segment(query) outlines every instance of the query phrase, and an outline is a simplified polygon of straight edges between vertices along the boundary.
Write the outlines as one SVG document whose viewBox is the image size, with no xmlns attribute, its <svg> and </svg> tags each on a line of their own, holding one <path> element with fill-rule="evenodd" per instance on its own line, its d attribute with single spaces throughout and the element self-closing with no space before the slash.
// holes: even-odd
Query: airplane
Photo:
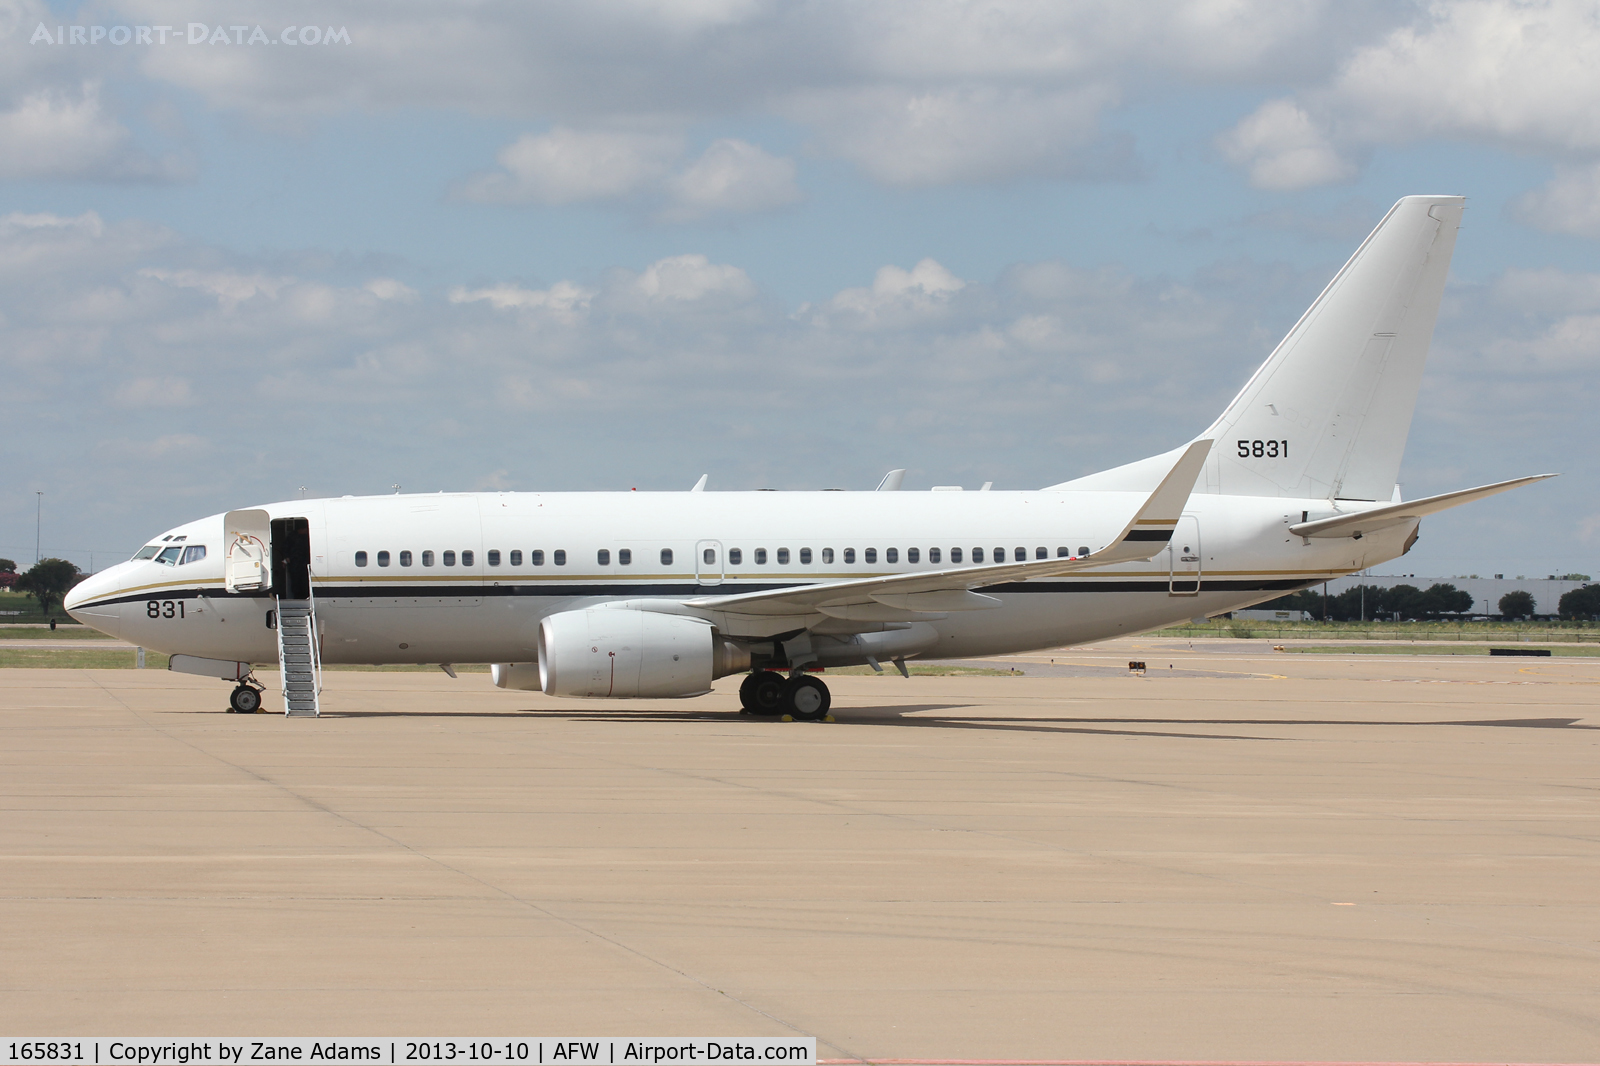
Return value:
<svg viewBox="0 0 1600 1066">
<path fill-rule="evenodd" d="M 902 491 L 897 470 L 876 491 L 706 492 L 704 478 L 689 492 L 501 492 L 416 494 L 295 500 L 215 514 L 164 531 L 127 560 L 79 583 L 65 604 L 72 617 L 104 633 L 171 656 L 169 668 L 231 681 L 230 711 L 258 711 L 264 690 L 253 666 L 280 664 L 286 715 L 317 715 L 323 664 L 425 664 L 490 663 L 494 685 L 567 697 L 670 698 L 705 695 L 716 678 L 742 673 L 741 711 L 800 720 L 832 719 L 826 668 L 938 659 L 977 657 L 1093 642 L 1239 609 L 1397 558 L 1414 545 L 1422 517 L 1554 475 L 1531 476 L 1404 502 L 1397 477 L 1465 203 L 1461 196 L 1408 196 L 1397 202 L 1213 424 L 1182 447 L 1116 468 L 1031 491 Z"/>
</svg>

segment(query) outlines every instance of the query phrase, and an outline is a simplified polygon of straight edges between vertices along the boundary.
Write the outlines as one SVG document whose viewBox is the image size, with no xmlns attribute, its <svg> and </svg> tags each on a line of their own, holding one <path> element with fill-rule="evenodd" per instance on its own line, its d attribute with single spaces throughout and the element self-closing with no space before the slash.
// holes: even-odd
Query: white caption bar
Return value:
<svg viewBox="0 0 1600 1066">
<path fill-rule="evenodd" d="M 689 1064 L 787 1064 L 791 1066 L 816 1066 L 815 1038 L 390 1038 L 156 1039 L 102 1038 L 27 1040 L 0 1037 L 0 1065 L 79 1064 L 90 1066 L 228 1066 L 268 1063 L 369 1063 L 402 1066 L 445 1063 L 460 1066 L 657 1066 Z"/>
</svg>

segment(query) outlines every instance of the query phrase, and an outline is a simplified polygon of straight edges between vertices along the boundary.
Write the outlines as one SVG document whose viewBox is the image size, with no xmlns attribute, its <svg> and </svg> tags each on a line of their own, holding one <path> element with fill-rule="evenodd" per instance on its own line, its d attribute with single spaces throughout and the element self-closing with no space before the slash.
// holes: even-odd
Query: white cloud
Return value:
<svg viewBox="0 0 1600 1066">
<path fill-rule="evenodd" d="M 966 287 L 966 283 L 933 259 L 925 257 L 909 271 L 893 265 L 887 265 L 877 270 L 872 287 L 843 289 L 819 309 L 819 313 L 842 313 L 875 322 L 886 313 L 898 311 L 902 315 L 924 315 L 942 310 L 954 295 Z"/>
<path fill-rule="evenodd" d="M 1133 173 L 1128 146 L 1100 129 L 1105 112 L 1162 86 L 1247 84 L 1278 76 L 1298 81 L 1329 75 L 1354 42 L 1399 17 L 1386 5 L 1334 5 L 1321 0 L 1152 0 L 1137 4 L 1104 0 L 995 0 L 982 4 L 831 0 L 809 3 L 721 0 L 685 4 L 638 0 L 573 0 L 463 8 L 405 1 L 381 6 L 335 0 L 318 8 L 318 20 L 350 27 L 349 48 L 190 47 L 148 50 L 140 59 L 146 77 L 190 91 L 214 108 L 240 111 L 261 122 L 290 123 L 324 115 L 422 108 L 556 124 L 552 133 L 528 136 L 507 150 L 499 168 L 466 182 L 463 195 L 493 202 L 573 203 L 625 197 L 661 178 L 659 155 L 637 145 L 610 145 L 618 169 L 600 175 L 588 164 L 607 150 L 578 131 L 680 131 L 720 119 L 783 116 L 807 125 L 815 151 L 856 163 L 875 179 L 896 186 L 1003 181 L 1025 176 L 1104 178 Z M 257 0 L 212 0 L 210 20 L 253 25 L 263 19 Z M 171 22 L 167 0 L 109 0 L 131 22 Z"/>
<path fill-rule="evenodd" d="M 741 268 L 725 264 L 712 264 L 705 255 L 687 254 L 662 259 L 649 265 L 637 278 L 635 284 L 638 291 L 654 301 L 671 302 L 699 301 L 711 296 L 726 296 L 738 299 L 746 299 L 755 296 L 755 286 Z"/>
<path fill-rule="evenodd" d="M 487 302 L 496 310 L 522 310 L 549 311 L 565 315 L 585 310 L 595 295 L 595 290 L 583 288 L 567 281 L 561 281 L 544 290 L 530 290 L 511 283 L 505 283 L 480 289 L 452 288 L 448 295 L 449 302 L 456 304 Z"/>
<path fill-rule="evenodd" d="M 410 302 L 418 298 L 418 292 L 396 279 L 384 277 L 370 279 L 363 287 L 367 291 L 381 300 L 392 301 Z"/>
<path fill-rule="evenodd" d="M 735 139 L 720 139 L 711 144 L 700 158 L 669 180 L 666 187 L 671 200 L 660 216 L 663 221 L 685 222 L 697 220 L 719 212 L 746 213 L 766 211 L 792 204 L 803 198 L 795 180 L 796 168 L 793 159 L 772 156 L 757 146 Z"/>
<path fill-rule="evenodd" d="M 243 302 L 260 296 L 275 300 L 280 291 L 296 279 L 289 277 L 276 277 L 258 273 L 248 275 L 229 270 L 212 270 L 147 268 L 139 271 L 140 275 L 182 288 L 199 290 L 215 297 L 224 309 L 231 310 Z"/>
<path fill-rule="evenodd" d="M 554 205 L 623 199 L 661 180 L 682 150 L 681 138 L 669 135 L 580 130 L 558 127 L 543 135 L 524 135 L 497 154 L 501 170 L 473 176 L 463 185 L 462 194 L 466 199 L 494 203 L 534 203 Z"/>
<path fill-rule="evenodd" d="M 196 401 L 189 381 L 185 378 L 169 376 L 148 376 L 130 379 L 121 383 L 114 391 L 114 402 L 120 406 L 141 409 L 156 407 L 177 407 L 188 406 Z"/>
<path fill-rule="evenodd" d="M 1356 176 L 1356 168 L 1336 150 L 1325 133 L 1305 110 L 1288 100 L 1273 100 L 1264 104 L 1218 139 L 1218 147 L 1230 161 L 1248 169 L 1251 184 L 1259 188 L 1277 190 L 1302 188 L 1351 180 Z"/>
<path fill-rule="evenodd" d="M 850 160 L 883 184 L 908 187 L 1007 180 L 1019 176 L 1101 176 L 1129 168 L 1125 145 L 1115 139 L 1103 142 L 1098 123 L 1101 112 L 1115 99 L 1115 91 L 1103 85 L 1047 92 L 979 84 L 920 91 L 891 85 L 801 93 L 788 108 L 790 114 L 816 129 L 819 150 Z"/>
<path fill-rule="evenodd" d="M 1511 204 L 1512 216 L 1524 223 L 1548 232 L 1567 233 L 1593 238 L 1600 238 L 1600 163 L 1581 166 L 1558 166 L 1552 180 L 1540 189 L 1529 191 Z"/>
<path fill-rule="evenodd" d="M 91 83 L 74 92 L 40 90 L 24 96 L 8 109 L 0 112 L 0 179 L 83 179 L 113 181 L 136 180 L 171 180 L 184 175 L 185 168 L 173 160 L 155 160 L 137 148 L 129 131 L 103 113 L 99 86 Z"/>
</svg>

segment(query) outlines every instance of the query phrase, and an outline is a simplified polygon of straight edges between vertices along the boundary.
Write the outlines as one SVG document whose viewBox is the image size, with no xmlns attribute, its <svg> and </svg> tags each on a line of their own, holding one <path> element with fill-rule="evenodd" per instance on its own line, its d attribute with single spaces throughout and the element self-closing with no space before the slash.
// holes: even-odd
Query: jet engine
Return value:
<svg viewBox="0 0 1600 1066">
<path fill-rule="evenodd" d="M 709 623 L 697 618 L 625 609 L 591 608 L 554 614 L 542 619 L 538 641 L 538 667 L 542 690 L 548 695 L 611 698 L 670 698 L 694 696 L 709 692 L 714 678 L 749 669 L 749 652 L 721 638 Z"/>
</svg>

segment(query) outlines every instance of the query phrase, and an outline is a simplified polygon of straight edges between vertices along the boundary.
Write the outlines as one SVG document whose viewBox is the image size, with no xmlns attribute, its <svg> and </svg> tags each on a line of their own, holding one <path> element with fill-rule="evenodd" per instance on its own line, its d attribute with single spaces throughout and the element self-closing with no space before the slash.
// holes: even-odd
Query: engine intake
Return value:
<svg viewBox="0 0 1600 1066">
<path fill-rule="evenodd" d="M 609 698 L 672 698 L 696 696 L 710 691 L 712 679 L 749 668 L 749 653 L 720 638 L 709 623 L 696 618 L 625 609 L 591 608 L 554 614 L 541 620 L 538 642 L 538 669 L 542 690 L 548 695 Z"/>
</svg>

